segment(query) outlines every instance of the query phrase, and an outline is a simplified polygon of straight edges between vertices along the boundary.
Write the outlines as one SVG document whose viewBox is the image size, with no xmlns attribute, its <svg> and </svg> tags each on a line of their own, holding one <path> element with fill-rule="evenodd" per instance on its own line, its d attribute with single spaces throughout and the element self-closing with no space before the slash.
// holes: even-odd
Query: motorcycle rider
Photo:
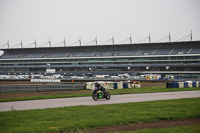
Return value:
<svg viewBox="0 0 200 133">
<path fill-rule="evenodd" d="M 110 95 L 108 91 L 107 93 L 106 90 L 100 83 L 95 82 L 93 90 L 92 98 L 95 100 L 102 99 L 102 98 L 106 98 L 106 100 L 109 100 L 110 99 Z"/>
<path fill-rule="evenodd" d="M 95 92 L 102 91 L 104 95 L 105 93 L 105 88 L 100 84 L 96 82 L 95 85 Z"/>
</svg>

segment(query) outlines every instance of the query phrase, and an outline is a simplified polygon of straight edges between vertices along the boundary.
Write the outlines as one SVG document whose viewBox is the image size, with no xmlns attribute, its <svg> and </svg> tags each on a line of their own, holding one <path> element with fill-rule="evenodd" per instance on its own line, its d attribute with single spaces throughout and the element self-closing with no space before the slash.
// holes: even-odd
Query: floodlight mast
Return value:
<svg viewBox="0 0 200 133">
<path fill-rule="evenodd" d="M 51 41 L 49 37 L 49 47 L 51 47 Z"/>
<path fill-rule="evenodd" d="M 149 32 L 149 43 L 151 43 L 151 39 L 150 34 Z"/>
<path fill-rule="evenodd" d="M 130 33 L 130 44 L 132 44 L 132 35 Z"/>
<path fill-rule="evenodd" d="M 35 42 L 35 49 L 37 47 L 36 42 L 36 38 L 34 44 Z"/>
<path fill-rule="evenodd" d="M 81 47 L 81 37 L 79 37 L 79 42 Z"/>
<path fill-rule="evenodd" d="M 97 46 L 97 37 L 96 35 L 95 42 Z"/>
<path fill-rule="evenodd" d="M 64 40 L 64 47 L 66 47 L 65 37 Z"/>
<path fill-rule="evenodd" d="M 112 42 L 114 45 L 114 35 L 112 35 Z"/>
<path fill-rule="evenodd" d="M 21 48 L 23 48 L 22 39 L 21 40 Z"/>
<path fill-rule="evenodd" d="M 8 48 L 9 50 L 9 39 L 7 42 Z"/>
</svg>

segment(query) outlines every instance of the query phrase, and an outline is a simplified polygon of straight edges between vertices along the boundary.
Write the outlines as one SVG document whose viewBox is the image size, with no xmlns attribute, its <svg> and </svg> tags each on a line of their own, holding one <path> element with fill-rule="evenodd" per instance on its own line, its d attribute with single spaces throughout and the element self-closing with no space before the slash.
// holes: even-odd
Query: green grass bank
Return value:
<svg viewBox="0 0 200 133">
<path fill-rule="evenodd" d="M 25 133 L 30 132 L 44 133 L 64 131 L 68 132 L 76 130 L 85 130 L 93 128 L 115 125 L 121 125 L 126 124 L 148 122 L 152 122 L 162 120 L 169 120 L 178 119 L 193 118 L 200 117 L 200 98 L 191 98 L 189 99 L 166 100 L 162 101 L 140 102 L 136 103 L 116 104 L 109 105 L 87 106 L 66 107 L 60 108 L 49 109 L 37 110 L 15 111 L 16 110 L 5 112 L 0 112 L 0 132 L 5 133 Z"/>
</svg>

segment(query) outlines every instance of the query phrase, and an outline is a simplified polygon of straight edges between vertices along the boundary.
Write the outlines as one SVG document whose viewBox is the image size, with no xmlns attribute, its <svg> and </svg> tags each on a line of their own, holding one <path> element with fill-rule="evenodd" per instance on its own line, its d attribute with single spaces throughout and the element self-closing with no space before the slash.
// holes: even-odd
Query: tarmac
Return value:
<svg viewBox="0 0 200 133">
<path fill-rule="evenodd" d="M 115 95 L 111 95 L 111 99 L 109 100 L 104 99 L 100 99 L 96 101 L 93 100 L 92 97 L 86 97 L 66 98 L 49 99 L 41 100 L 33 100 L 23 101 L 5 102 L 0 102 L 0 112 L 14 110 L 24 110 L 43 109 L 50 108 L 67 107 L 71 106 L 88 105 L 93 105 L 112 104 L 124 103 L 137 102 L 151 101 L 162 100 L 178 99 L 185 98 L 195 98 L 200 97 L 200 91 L 179 91 L 177 92 L 169 92 L 153 93 L 149 93 L 131 94 Z"/>
</svg>

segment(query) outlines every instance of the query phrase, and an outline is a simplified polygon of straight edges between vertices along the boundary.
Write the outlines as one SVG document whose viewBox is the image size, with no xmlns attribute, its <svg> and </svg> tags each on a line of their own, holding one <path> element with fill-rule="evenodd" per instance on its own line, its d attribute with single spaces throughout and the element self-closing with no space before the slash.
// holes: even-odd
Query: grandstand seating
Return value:
<svg viewBox="0 0 200 133">
<path fill-rule="evenodd" d="M 176 55 L 179 54 L 177 55 L 182 54 L 187 54 L 188 52 L 191 48 L 175 48 L 171 54 L 172 55 Z"/>
<path fill-rule="evenodd" d="M 13 49 L 4 49 L 2 50 L 6 51 L 0 58 L 3 59 L 24 58 L 51 58 L 72 57 L 95 57 L 116 56 L 137 56 L 158 55 L 171 55 L 192 54 L 200 54 L 199 40 L 195 42 L 177 42 L 158 44 L 160 43 L 139 44 L 130 44 L 118 45 L 94 46 L 89 46 L 73 47 L 43 48 L 39 48 Z"/>
<path fill-rule="evenodd" d="M 19 54 L 5 54 L 1 56 L 3 57 L 2 58 L 6 59 L 10 59 L 19 57 Z"/>
<path fill-rule="evenodd" d="M 200 47 L 196 48 L 193 48 L 190 53 L 191 54 L 200 54 Z"/>
<path fill-rule="evenodd" d="M 64 57 L 68 55 L 68 53 L 55 53 L 53 57 L 57 58 L 60 57 Z"/>
<path fill-rule="evenodd" d="M 138 51 L 138 49 L 135 49 L 131 50 L 125 50 L 122 56 L 135 56 Z"/>
<path fill-rule="evenodd" d="M 137 56 L 150 55 L 152 55 L 153 51 L 155 51 L 155 49 L 144 49 L 140 50 L 137 54 Z"/>
<path fill-rule="evenodd" d="M 92 52 L 89 51 L 87 52 L 80 52 L 82 53 L 78 56 L 85 57 L 91 57 L 94 52 L 95 51 L 90 51 Z"/>
<path fill-rule="evenodd" d="M 41 58 L 42 54 L 43 53 L 33 53 L 28 57 L 31 58 Z M 22 54 L 23 54 L 23 53 L 22 52 Z"/>
<path fill-rule="evenodd" d="M 161 48 L 157 50 L 154 54 L 155 55 L 168 55 L 172 49 L 168 48 L 169 49 L 165 48 Z"/>
<path fill-rule="evenodd" d="M 115 51 L 108 51 L 110 52 L 105 55 L 107 56 L 120 56 L 122 52 L 123 51 L 118 50 L 120 51 L 113 50 Z"/>
</svg>

